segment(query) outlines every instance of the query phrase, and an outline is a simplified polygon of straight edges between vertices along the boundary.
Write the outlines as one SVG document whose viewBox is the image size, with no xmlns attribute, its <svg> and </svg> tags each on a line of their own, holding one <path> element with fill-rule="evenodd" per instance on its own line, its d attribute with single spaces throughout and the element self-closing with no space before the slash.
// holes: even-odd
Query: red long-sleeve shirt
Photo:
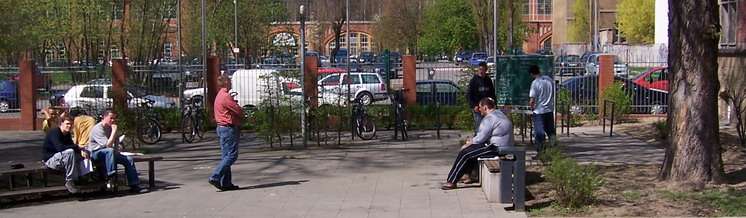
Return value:
<svg viewBox="0 0 746 218">
<path fill-rule="evenodd" d="M 232 97 L 231 97 L 226 88 L 221 88 L 217 94 L 214 104 L 214 117 L 217 124 L 223 126 L 238 126 L 243 115 L 242 109 Z"/>
</svg>

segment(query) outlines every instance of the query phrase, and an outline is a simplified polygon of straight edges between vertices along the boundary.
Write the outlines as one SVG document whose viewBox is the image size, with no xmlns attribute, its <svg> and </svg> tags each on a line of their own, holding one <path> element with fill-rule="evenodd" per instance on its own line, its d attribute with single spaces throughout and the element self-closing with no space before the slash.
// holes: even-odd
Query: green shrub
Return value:
<svg viewBox="0 0 746 218">
<path fill-rule="evenodd" d="M 571 93 L 566 89 L 562 88 L 557 94 L 557 112 L 564 114 L 568 114 L 570 113 L 569 108 L 570 110 L 571 100 Z"/>
<path fill-rule="evenodd" d="M 551 148 L 546 150 L 546 157 L 550 159 L 551 163 L 545 170 L 545 175 L 550 183 L 552 188 L 556 191 L 556 203 L 561 207 L 577 209 L 582 207 L 590 203 L 594 200 L 596 191 L 604 184 L 604 179 L 598 174 L 596 170 L 590 166 L 580 166 L 574 159 L 566 157 L 557 151 L 551 151 Z"/>
<path fill-rule="evenodd" d="M 632 96 L 625 91 L 621 82 L 615 82 L 614 84 L 606 88 L 605 93 L 604 91 L 603 99 L 613 101 L 614 103 L 614 115 L 619 121 L 622 116 L 631 112 Z M 606 112 L 611 113 L 611 108 L 608 108 Z M 602 105 L 601 111 L 605 106 L 602 101 Z"/>
<path fill-rule="evenodd" d="M 660 140 L 667 140 L 669 131 L 669 129 L 668 125 L 666 121 L 657 121 L 653 123 L 653 124 L 656 130 L 657 136 Z"/>
</svg>

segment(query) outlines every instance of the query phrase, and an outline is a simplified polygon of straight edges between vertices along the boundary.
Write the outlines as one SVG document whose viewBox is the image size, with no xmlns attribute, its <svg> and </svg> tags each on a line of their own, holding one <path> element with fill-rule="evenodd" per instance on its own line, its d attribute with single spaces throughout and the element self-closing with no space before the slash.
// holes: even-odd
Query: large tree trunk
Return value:
<svg viewBox="0 0 746 218">
<path fill-rule="evenodd" d="M 335 57 L 337 53 L 341 47 L 340 39 L 341 37 L 342 29 L 346 20 L 346 18 L 342 17 L 337 20 L 334 21 L 332 25 L 332 29 L 334 33 L 334 37 L 335 45 L 331 53 L 330 61 L 333 63 L 336 63 Z M 347 53 L 348 51 L 348 56 L 350 51 L 348 47 Z"/>
<path fill-rule="evenodd" d="M 719 82 L 717 78 L 717 48 L 719 19 L 718 12 L 719 8 L 716 0 L 669 0 L 669 54 L 668 65 L 672 73 L 669 117 L 668 121 L 670 129 L 670 144 L 667 150 L 665 160 L 660 173 L 660 178 L 685 187 L 701 188 L 706 182 L 718 182 L 722 180 L 723 174 L 718 133 L 717 101 L 719 86 Z"/>
</svg>

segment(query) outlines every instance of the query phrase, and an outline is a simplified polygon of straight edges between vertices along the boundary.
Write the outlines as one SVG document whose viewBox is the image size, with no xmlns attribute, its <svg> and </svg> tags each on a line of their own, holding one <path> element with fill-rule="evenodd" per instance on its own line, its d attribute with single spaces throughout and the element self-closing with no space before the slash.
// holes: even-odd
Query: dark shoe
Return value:
<svg viewBox="0 0 746 218">
<path fill-rule="evenodd" d="M 75 185 L 73 181 L 66 181 L 65 184 L 66 189 L 71 193 L 74 194 L 78 193 L 80 191 L 76 185 Z"/>
<path fill-rule="evenodd" d="M 131 186 L 129 192 L 132 193 L 138 194 L 143 193 L 145 193 L 150 192 L 148 191 L 150 190 L 141 188 L 138 186 Z"/>
<path fill-rule="evenodd" d="M 213 180 L 209 180 L 208 178 L 208 183 L 212 185 L 216 188 L 220 190 L 222 190 L 225 188 L 221 186 L 218 181 Z"/>
<path fill-rule="evenodd" d="M 457 187 L 457 185 L 455 184 L 447 183 L 442 186 L 441 187 L 442 190 L 449 190 L 456 189 Z"/>
<path fill-rule="evenodd" d="M 237 190 L 239 189 L 239 186 L 233 185 L 229 186 L 226 186 L 221 189 L 222 191 L 226 191 Z"/>
</svg>

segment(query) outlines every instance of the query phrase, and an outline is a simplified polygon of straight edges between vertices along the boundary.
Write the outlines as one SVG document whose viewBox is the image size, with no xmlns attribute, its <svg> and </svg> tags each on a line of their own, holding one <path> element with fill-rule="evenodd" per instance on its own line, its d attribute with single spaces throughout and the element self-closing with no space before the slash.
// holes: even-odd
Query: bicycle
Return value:
<svg viewBox="0 0 746 218">
<path fill-rule="evenodd" d="M 142 143 L 149 144 L 154 144 L 160 141 L 162 134 L 161 129 L 161 125 L 158 117 L 152 109 L 155 101 L 145 98 L 145 101 L 136 103 L 138 106 L 136 110 L 137 115 L 136 120 L 137 127 L 136 128 L 137 137 Z"/>
<path fill-rule="evenodd" d="M 182 138 L 184 142 L 191 143 L 194 141 L 195 136 L 199 138 L 200 140 L 203 139 L 205 130 L 203 122 L 204 120 L 204 115 L 202 110 L 203 104 L 203 98 L 200 96 L 196 96 L 189 98 L 187 98 L 183 101 L 185 105 L 182 114 L 182 121 L 181 125 L 182 133 Z"/>
<path fill-rule="evenodd" d="M 406 109 L 405 105 L 403 103 L 404 99 L 402 90 L 396 90 L 393 95 L 390 95 L 390 99 L 394 110 L 395 126 L 394 124 L 395 130 L 394 139 L 398 139 L 399 132 L 402 136 L 402 141 L 408 140 L 408 123 Z"/>
<path fill-rule="evenodd" d="M 369 117 L 367 113 L 367 108 L 362 102 L 360 98 L 356 98 L 353 102 L 353 116 L 355 127 L 354 125 L 356 135 L 364 140 L 370 140 L 374 138 L 376 133 L 376 128 L 375 124 Z"/>
</svg>

